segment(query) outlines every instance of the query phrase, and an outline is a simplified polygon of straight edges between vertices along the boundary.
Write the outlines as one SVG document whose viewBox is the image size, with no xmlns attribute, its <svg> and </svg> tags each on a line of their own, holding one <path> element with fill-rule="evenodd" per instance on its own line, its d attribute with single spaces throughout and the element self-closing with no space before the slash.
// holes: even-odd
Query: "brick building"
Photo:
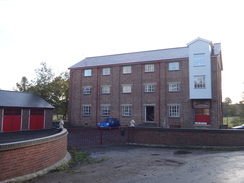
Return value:
<svg viewBox="0 0 244 183">
<path fill-rule="evenodd" d="M 136 125 L 141 124 L 154 124 L 160 127 L 171 127 L 194 128 L 202 127 L 205 128 L 218 128 L 222 123 L 222 97 L 221 74 L 222 68 L 221 43 L 214 44 L 210 41 L 201 38 L 197 38 L 183 47 L 130 53 L 110 55 L 106 56 L 88 57 L 69 68 L 70 74 L 69 119 L 70 123 L 83 126 L 84 125 L 95 126 L 102 118 L 109 117 L 115 117 L 121 120 L 122 126 L 128 125 L 132 118 L 136 121 Z"/>
<path fill-rule="evenodd" d="M 23 130 L 28 130 L 47 129 L 52 127 L 53 110 L 55 108 L 43 99 L 35 94 L 31 93 L 24 92 L 10 91 L 0 90 L 0 132 L 18 131 Z"/>
</svg>

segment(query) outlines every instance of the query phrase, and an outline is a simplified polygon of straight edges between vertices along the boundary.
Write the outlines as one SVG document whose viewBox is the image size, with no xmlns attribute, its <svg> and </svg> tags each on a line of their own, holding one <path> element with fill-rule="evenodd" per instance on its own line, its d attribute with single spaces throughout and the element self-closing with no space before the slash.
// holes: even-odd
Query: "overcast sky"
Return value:
<svg viewBox="0 0 244 183">
<path fill-rule="evenodd" d="M 187 46 L 185 45 L 198 37 L 210 40 L 214 43 L 221 43 L 222 47 L 223 69 L 223 98 L 230 97 L 233 102 L 238 102 L 241 98 L 241 94 L 244 90 L 244 81 L 243 72 L 244 60 L 243 56 L 244 30 L 243 21 L 244 13 L 242 0 L 135 0 L 0 0 L 0 89 L 7 90 L 11 90 L 16 87 L 16 83 L 21 81 L 22 76 L 26 76 L 30 80 L 35 79 L 35 69 L 40 68 L 40 62 L 46 62 L 58 76 L 63 71 L 67 71 L 68 68 L 86 57 L 131 52 Z"/>
</svg>

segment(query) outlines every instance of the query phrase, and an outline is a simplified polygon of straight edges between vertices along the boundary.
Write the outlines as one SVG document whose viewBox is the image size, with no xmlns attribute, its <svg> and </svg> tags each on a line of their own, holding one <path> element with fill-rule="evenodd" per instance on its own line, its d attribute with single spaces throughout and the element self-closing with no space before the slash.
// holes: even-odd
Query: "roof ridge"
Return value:
<svg viewBox="0 0 244 183">
<path fill-rule="evenodd" d="M 171 48 L 159 49 L 151 50 L 139 51 L 131 52 L 123 53 L 111 54 L 105 55 L 95 56 L 87 57 L 84 59 L 93 58 L 104 57 L 111 56 L 115 56 L 119 55 L 117 56 L 122 55 L 134 54 L 141 53 L 152 52 L 166 50 L 170 50 L 183 48 L 187 48 L 187 46 L 183 47 L 177 47 Z"/>
</svg>

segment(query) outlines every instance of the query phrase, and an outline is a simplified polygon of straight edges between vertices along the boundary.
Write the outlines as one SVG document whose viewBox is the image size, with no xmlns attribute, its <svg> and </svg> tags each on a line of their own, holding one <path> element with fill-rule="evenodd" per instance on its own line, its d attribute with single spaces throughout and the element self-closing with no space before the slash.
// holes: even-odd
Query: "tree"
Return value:
<svg viewBox="0 0 244 183">
<path fill-rule="evenodd" d="M 50 91 L 52 96 L 51 98 L 52 102 L 51 102 L 52 104 L 55 108 L 55 115 L 62 114 L 64 121 L 67 117 L 68 109 L 68 99 L 69 81 L 69 76 L 68 72 L 64 72 L 66 73 L 61 73 L 60 76 L 55 77 L 53 81 L 50 83 L 49 84 Z"/>
<path fill-rule="evenodd" d="M 17 91 L 24 92 L 26 92 L 30 86 L 30 85 L 27 78 L 24 76 L 23 76 L 20 83 L 16 83 Z"/>
<path fill-rule="evenodd" d="M 242 92 L 241 99 L 242 100 L 238 103 L 243 104 L 244 104 L 244 92 Z"/>
<path fill-rule="evenodd" d="M 68 96 L 69 80 L 69 76 L 68 72 L 61 73 L 59 76 L 55 77 L 55 76 L 51 68 L 49 68 L 45 62 L 41 62 L 41 68 L 35 70 L 36 74 L 36 78 L 29 84 L 26 77 L 22 77 L 22 78 L 21 82 L 16 84 L 18 90 L 21 91 L 25 91 L 37 94 L 48 102 L 53 106 L 55 107 L 54 114 L 58 115 L 59 114 L 63 115 L 63 119 L 67 119 L 68 107 Z"/>
<path fill-rule="evenodd" d="M 46 63 L 44 62 L 41 63 L 41 68 L 35 70 L 36 74 L 36 78 L 30 82 L 32 82 L 32 83 L 28 90 L 30 92 L 34 93 L 38 95 L 44 99 L 51 104 L 52 104 L 52 101 L 51 96 L 52 96 L 50 92 L 49 83 L 51 83 L 53 79 L 54 75 L 54 74 L 51 68 L 48 68 Z"/>
<path fill-rule="evenodd" d="M 224 101 L 224 103 L 226 103 L 231 104 L 232 102 L 232 100 L 228 97 L 226 97 Z"/>
<path fill-rule="evenodd" d="M 54 74 L 51 68 L 48 68 L 46 63 L 45 62 L 41 62 L 41 68 L 35 70 L 36 74 L 36 80 L 34 81 L 36 85 L 46 85 L 52 81 L 54 77 Z"/>
<path fill-rule="evenodd" d="M 237 112 L 236 106 L 231 104 L 232 102 L 232 100 L 228 97 L 226 97 L 223 103 L 223 115 L 226 116 L 234 116 L 238 113 Z"/>
</svg>

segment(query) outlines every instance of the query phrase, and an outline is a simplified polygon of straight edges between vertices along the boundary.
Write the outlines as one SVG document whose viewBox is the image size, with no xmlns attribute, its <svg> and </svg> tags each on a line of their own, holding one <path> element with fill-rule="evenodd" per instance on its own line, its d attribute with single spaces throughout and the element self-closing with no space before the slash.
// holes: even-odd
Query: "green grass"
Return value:
<svg viewBox="0 0 244 183">
<path fill-rule="evenodd" d="M 72 160 L 68 163 L 62 165 L 53 169 L 51 172 L 66 171 L 64 172 L 73 173 L 77 173 L 75 172 L 70 169 L 79 163 L 90 163 L 88 164 L 100 163 L 104 161 L 105 160 L 104 158 L 100 159 L 93 159 L 89 158 L 90 153 L 77 150 L 76 148 L 73 148 L 68 150 L 72 157 Z"/>
<path fill-rule="evenodd" d="M 228 128 L 232 128 L 234 126 L 238 126 L 243 124 L 244 122 L 239 116 L 236 116 L 232 117 L 224 117 L 223 120 L 223 124 L 228 125 Z"/>
</svg>

